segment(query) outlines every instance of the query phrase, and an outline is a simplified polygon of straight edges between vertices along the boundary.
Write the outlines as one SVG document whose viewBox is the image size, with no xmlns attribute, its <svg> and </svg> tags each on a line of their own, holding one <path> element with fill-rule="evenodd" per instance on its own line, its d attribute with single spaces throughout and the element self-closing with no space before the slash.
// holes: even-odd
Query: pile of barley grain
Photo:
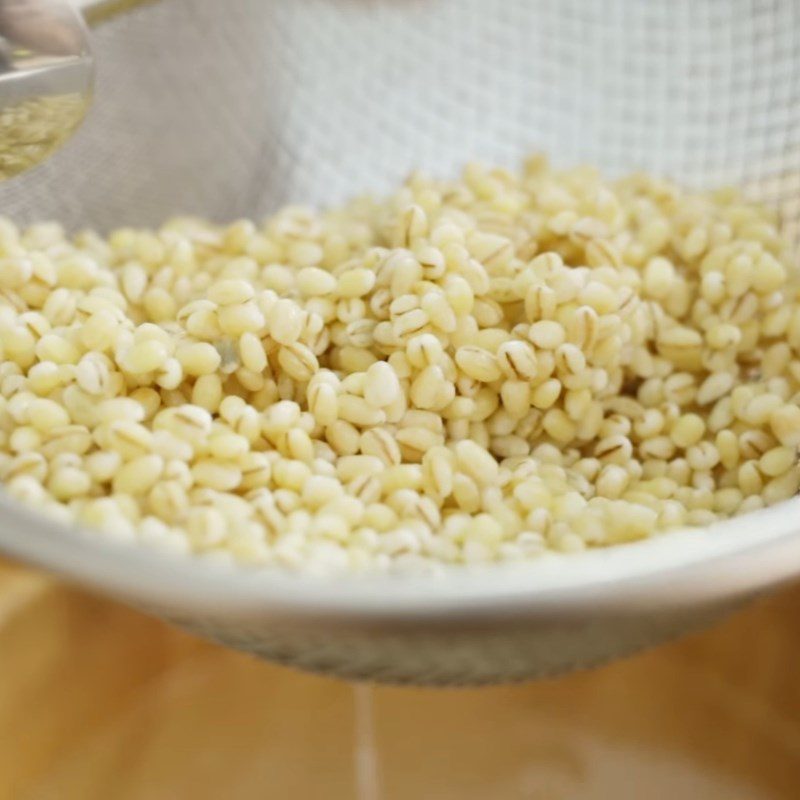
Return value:
<svg viewBox="0 0 800 800">
<path fill-rule="evenodd" d="M 434 564 L 525 559 L 547 548 L 568 551 L 637 539 L 674 526 L 703 524 L 791 497 L 800 485 L 800 303 L 787 252 L 770 214 L 730 193 L 698 194 L 640 175 L 609 184 L 587 167 L 559 172 L 533 157 L 520 174 L 470 165 L 456 183 L 414 176 L 384 203 L 364 200 L 324 213 L 288 207 L 259 226 L 244 220 L 223 228 L 195 219 L 175 219 L 156 231 L 119 229 L 105 239 L 90 231 L 68 239 L 57 224 L 37 224 L 22 232 L 5 220 L 0 225 L 0 475 L 9 494 L 63 520 L 76 520 L 109 535 L 241 562 L 327 569 L 423 568 Z"/>
</svg>

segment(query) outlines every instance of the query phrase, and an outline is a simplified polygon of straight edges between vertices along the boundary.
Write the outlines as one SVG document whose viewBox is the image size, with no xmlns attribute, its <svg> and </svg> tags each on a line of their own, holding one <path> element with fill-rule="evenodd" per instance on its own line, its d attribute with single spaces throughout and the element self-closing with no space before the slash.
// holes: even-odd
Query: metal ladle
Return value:
<svg viewBox="0 0 800 800">
<path fill-rule="evenodd" d="M 70 0 L 0 0 L 0 179 L 8 178 L 37 165 L 47 158 L 71 136 L 83 120 L 91 102 L 94 62 L 83 17 Z"/>
</svg>

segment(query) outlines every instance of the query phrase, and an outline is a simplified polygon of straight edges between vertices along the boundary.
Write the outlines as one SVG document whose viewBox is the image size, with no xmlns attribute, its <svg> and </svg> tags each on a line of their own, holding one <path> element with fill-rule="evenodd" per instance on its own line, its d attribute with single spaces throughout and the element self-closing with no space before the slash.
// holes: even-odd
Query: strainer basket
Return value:
<svg viewBox="0 0 800 800">
<path fill-rule="evenodd" d="M 59 219 L 72 229 L 156 224 L 175 213 L 199 214 L 221 221 L 263 215 L 286 203 L 329 205 L 365 191 L 382 193 L 416 168 L 447 176 L 472 158 L 513 166 L 530 151 L 544 151 L 557 163 L 591 162 L 611 176 L 642 169 L 697 187 L 734 184 L 779 210 L 788 233 L 796 237 L 800 220 L 800 5 L 788 0 L 361 0 L 164 0 L 108 16 L 94 31 L 98 79 L 94 109 L 76 138 L 44 166 L 0 188 L 0 210 L 16 220 Z M 198 564 L 161 562 L 152 553 L 122 551 L 62 529 L 2 500 L 0 540 L 3 549 L 138 605 L 227 644 L 301 666 L 358 678 L 437 683 L 482 682 L 530 677 L 603 660 L 707 621 L 743 599 L 793 576 L 800 561 L 796 501 L 726 524 L 724 531 L 681 534 L 581 558 L 567 565 L 531 565 L 515 572 L 465 571 L 437 584 L 418 578 L 332 582 L 288 576 L 217 575 Z"/>
<path fill-rule="evenodd" d="M 417 167 L 445 177 L 472 157 L 513 166 L 535 149 L 562 163 L 590 162 L 612 176 L 641 168 L 693 186 L 744 185 L 792 219 L 800 209 L 800 8 L 790 0 L 602 0 L 271 0 L 163 0 L 118 14 L 95 29 L 98 78 L 95 109 L 75 142 L 36 173 L 1 188 L 4 208 L 18 218 L 58 217 L 72 227 L 89 224 L 104 229 L 123 223 L 155 224 L 178 211 L 204 214 L 220 220 L 264 214 L 289 201 L 329 205 L 361 192 L 387 190 Z"/>
</svg>

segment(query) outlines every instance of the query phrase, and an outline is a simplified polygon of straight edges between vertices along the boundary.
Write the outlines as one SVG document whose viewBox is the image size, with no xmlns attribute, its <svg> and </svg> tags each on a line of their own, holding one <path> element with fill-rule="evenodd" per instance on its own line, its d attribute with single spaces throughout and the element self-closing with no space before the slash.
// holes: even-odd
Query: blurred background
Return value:
<svg viewBox="0 0 800 800">
<path fill-rule="evenodd" d="M 197 640 L 121 606 L 87 596 L 25 569 L 0 564 L 0 799 L 5 800 L 261 800 L 266 797 L 305 800 L 524 800 L 683 800 L 795 800 L 800 786 L 800 639 L 797 635 L 800 587 L 761 601 L 710 631 L 597 670 L 533 684 L 475 690 L 426 690 L 386 687 L 355 691 L 349 684 L 276 667 Z"/>
</svg>

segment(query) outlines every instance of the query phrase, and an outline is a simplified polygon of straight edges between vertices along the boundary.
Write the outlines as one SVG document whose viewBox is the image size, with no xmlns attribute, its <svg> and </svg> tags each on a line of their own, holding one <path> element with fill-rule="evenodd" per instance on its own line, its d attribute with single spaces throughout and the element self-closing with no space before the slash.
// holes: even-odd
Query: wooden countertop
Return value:
<svg viewBox="0 0 800 800">
<path fill-rule="evenodd" d="M 301 674 L 205 643 L 123 607 L 66 588 L 38 574 L 0 563 L 0 800 L 172 800 L 176 798 L 243 800 L 270 798 L 337 800 L 358 797 L 353 761 L 356 722 L 352 687 L 342 682 Z M 577 800 L 701 798 L 705 800 L 795 799 L 800 783 L 799 586 L 761 602 L 710 631 L 600 669 L 542 683 L 477 690 L 423 690 L 380 688 L 373 691 L 375 729 L 382 798 Z"/>
</svg>

